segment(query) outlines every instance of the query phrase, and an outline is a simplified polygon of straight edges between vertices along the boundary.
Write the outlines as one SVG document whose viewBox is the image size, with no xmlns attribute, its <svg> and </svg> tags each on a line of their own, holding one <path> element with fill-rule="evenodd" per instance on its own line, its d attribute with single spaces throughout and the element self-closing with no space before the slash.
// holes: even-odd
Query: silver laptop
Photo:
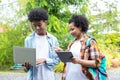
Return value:
<svg viewBox="0 0 120 80">
<path fill-rule="evenodd" d="M 23 64 L 25 62 L 29 62 L 32 66 L 36 66 L 36 49 L 34 48 L 28 48 L 16 46 L 14 46 L 13 49 L 14 63 L 17 64 Z"/>
</svg>

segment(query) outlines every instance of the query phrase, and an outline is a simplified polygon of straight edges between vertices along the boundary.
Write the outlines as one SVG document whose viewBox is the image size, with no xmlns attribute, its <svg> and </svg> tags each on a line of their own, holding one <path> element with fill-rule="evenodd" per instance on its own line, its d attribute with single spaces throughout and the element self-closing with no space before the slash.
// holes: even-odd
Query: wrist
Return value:
<svg viewBox="0 0 120 80">
<path fill-rule="evenodd" d="M 47 61 L 45 57 L 44 62 L 46 62 Z"/>
<path fill-rule="evenodd" d="M 82 62 L 81 58 L 80 60 L 79 58 L 78 63 L 81 64 Z"/>
</svg>

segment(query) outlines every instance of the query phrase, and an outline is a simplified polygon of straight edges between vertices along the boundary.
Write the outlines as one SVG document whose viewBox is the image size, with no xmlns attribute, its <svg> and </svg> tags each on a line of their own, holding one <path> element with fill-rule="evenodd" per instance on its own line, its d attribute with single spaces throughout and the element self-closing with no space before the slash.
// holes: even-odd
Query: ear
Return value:
<svg viewBox="0 0 120 80">
<path fill-rule="evenodd" d="M 82 31 L 82 28 L 80 26 L 79 30 Z"/>
<path fill-rule="evenodd" d="M 47 23 L 47 20 L 44 20 L 45 23 Z"/>
</svg>

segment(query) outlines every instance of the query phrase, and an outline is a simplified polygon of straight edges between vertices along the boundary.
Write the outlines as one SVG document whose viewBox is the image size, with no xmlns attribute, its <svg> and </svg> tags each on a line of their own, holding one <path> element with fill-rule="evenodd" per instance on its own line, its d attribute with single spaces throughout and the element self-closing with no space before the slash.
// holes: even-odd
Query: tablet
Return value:
<svg viewBox="0 0 120 80">
<path fill-rule="evenodd" d="M 57 52 L 58 57 L 59 57 L 62 62 L 71 62 L 71 58 L 73 57 L 72 52 Z"/>
<path fill-rule="evenodd" d="M 14 63 L 17 64 L 22 64 L 27 61 L 28 62 L 33 66 L 36 66 L 36 49 L 34 48 L 28 48 L 16 46 L 13 47 L 13 51 Z"/>
</svg>

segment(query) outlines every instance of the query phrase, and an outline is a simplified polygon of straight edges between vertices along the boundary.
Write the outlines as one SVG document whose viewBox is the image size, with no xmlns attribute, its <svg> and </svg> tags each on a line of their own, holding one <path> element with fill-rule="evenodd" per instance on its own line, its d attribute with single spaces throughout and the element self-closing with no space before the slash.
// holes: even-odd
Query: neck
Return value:
<svg viewBox="0 0 120 80">
<path fill-rule="evenodd" d="M 85 35 L 82 33 L 76 37 L 76 40 L 79 40 Z"/>
<path fill-rule="evenodd" d="M 38 34 L 36 35 L 43 36 L 47 35 L 47 32 L 43 33 L 38 33 L 40 34 L 36 33 Z"/>
</svg>

